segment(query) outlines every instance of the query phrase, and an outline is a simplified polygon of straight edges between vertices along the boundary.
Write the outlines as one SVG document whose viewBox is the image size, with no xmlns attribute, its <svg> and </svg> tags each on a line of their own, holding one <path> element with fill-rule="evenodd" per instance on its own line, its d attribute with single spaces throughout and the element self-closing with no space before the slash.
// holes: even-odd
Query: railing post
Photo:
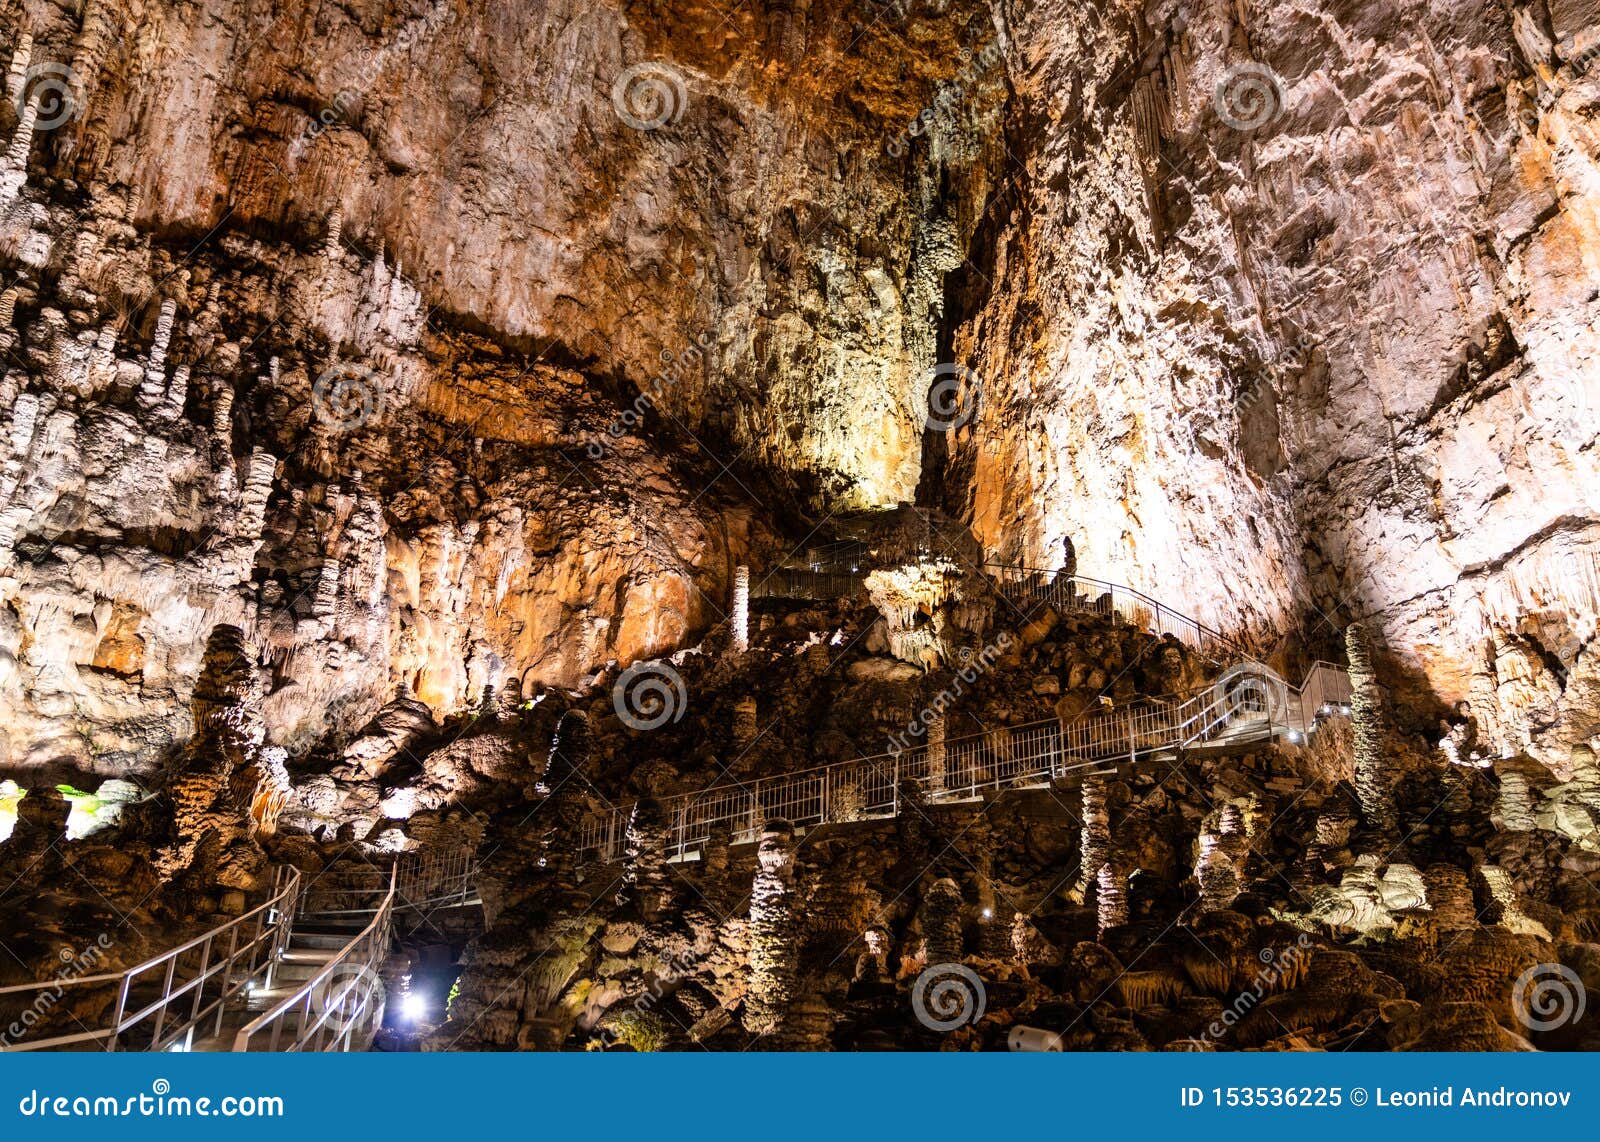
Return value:
<svg viewBox="0 0 1600 1142">
<path fill-rule="evenodd" d="M 107 1052 L 115 1052 L 121 1032 L 121 1026 L 125 1011 L 131 985 L 131 977 L 125 973 L 122 978 L 115 1012 L 111 1027 L 111 1034 L 106 1048 Z"/>
</svg>

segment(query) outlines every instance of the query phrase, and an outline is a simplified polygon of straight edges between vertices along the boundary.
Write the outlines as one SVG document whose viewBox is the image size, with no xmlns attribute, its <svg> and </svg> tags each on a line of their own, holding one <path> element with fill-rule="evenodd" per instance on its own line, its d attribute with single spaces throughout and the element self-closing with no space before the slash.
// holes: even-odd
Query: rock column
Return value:
<svg viewBox="0 0 1600 1142">
<path fill-rule="evenodd" d="M 1353 693 L 1351 704 L 1355 759 L 1355 785 L 1364 820 L 1368 827 L 1385 834 L 1393 833 L 1399 823 L 1393 799 L 1392 776 L 1386 754 L 1382 695 L 1373 668 L 1371 650 L 1367 632 L 1361 624 L 1351 624 L 1346 631 L 1346 643 Z"/>
<path fill-rule="evenodd" d="M 730 651 L 736 655 L 745 653 L 749 646 L 749 568 L 745 564 L 735 567 L 732 590 Z"/>
<path fill-rule="evenodd" d="M 758 849 L 758 869 L 752 884 L 750 920 L 750 972 L 744 1019 L 746 1029 L 757 1035 L 771 1034 L 781 1025 L 795 988 L 797 945 L 792 892 L 793 866 L 793 828 L 787 821 L 775 820 L 766 823 Z"/>
</svg>

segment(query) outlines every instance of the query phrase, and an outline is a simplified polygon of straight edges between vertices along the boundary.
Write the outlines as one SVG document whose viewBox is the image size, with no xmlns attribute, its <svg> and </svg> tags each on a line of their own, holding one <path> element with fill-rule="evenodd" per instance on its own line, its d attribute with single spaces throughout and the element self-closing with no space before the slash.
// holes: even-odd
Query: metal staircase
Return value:
<svg viewBox="0 0 1600 1142">
<path fill-rule="evenodd" d="M 391 951 L 395 916 L 477 903 L 476 866 L 467 850 L 455 850 L 423 859 L 403 856 L 381 866 L 354 859 L 336 863 L 312 879 L 287 866 L 279 870 L 269 899 L 244 914 L 128 970 L 0 988 L 0 1027 L 36 1023 L 55 1032 L 0 1042 L 0 1050 L 193 1051 L 341 1051 L 366 1049 L 383 1020 L 385 998 L 382 968 Z"/>
</svg>

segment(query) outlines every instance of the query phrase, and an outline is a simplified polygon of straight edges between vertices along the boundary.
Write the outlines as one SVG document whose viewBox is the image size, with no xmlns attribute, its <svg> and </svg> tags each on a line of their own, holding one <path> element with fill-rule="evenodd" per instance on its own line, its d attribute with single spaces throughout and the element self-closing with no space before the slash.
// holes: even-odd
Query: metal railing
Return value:
<svg viewBox="0 0 1600 1142">
<path fill-rule="evenodd" d="M 84 1049 L 160 1051 L 176 1045 L 192 1046 L 197 1028 L 210 1023 L 219 1034 L 227 1009 L 243 1002 L 255 988 L 270 989 L 276 967 L 288 943 L 302 882 L 298 870 L 280 868 L 271 897 L 264 903 L 190 941 L 123 971 L 0 988 L 0 1028 L 23 1022 L 26 1011 L 35 1012 L 35 1022 L 48 1022 L 52 1012 L 64 1005 L 79 1013 L 100 999 L 111 1012 L 108 1022 L 90 1029 L 79 1023 L 78 1031 L 4 1043 L 2 1050 Z"/>
<path fill-rule="evenodd" d="M 232 1051 L 350 1051 L 354 1043 L 363 1050 L 382 1023 L 386 997 L 379 970 L 390 951 L 392 919 L 399 865 L 390 868 L 387 893 L 376 908 L 371 921 L 295 991 L 236 1032 Z"/>
<path fill-rule="evenodd" d="M 865 574 L 846 571 L 814 571 L 807 568 L 779 567 L 752 581 L 749 595 L 753 599 L 775 598 L 824 601 L 857 596 L 864 588 Z"/>
<path fill-rule="evenodd" d="M 1075 771 L 1101 767 L 1110 762 L 1133 762 L 1154 752 L 1214 745 L 1238 745 L 1308 734 L 1340 705 L 1336 695 L 1350 693 L 1348 679 L 1337 665 L 1316 663 L 1302 688 L 1291 687 L 1265 665 L 1249 662 L 1227 671 L 1200 695 L 1187 700 L 1141 699 L 1110 710 L 1097 710 L 1070 720 L 1054 719 L 977 734 L 751 782 L 719 785 L 662 802 L 675 856 L 684 857 L 720 834 L 733 844 L 755 841 L 766 819 L 783 818 L 798 827 L 897 816 L 905 784 L 914 783 L 923 799 L 934 802 L 973 799 L 989 789 L 1039 787 Z M 611 862 L 622 854 L 632 804 L 587 819 L 579 831 L 579 849 Z"/>
<path fill-rule="evenodd" d="M 1067 576 L 1053 571 L 998 564 L 985 564 L 984 569 L 999 593 L 1029 617 L 1039 608 L 1048 605 L 1060 611 L 1075 611 L 1114 616 L 1159 636 L 1173 636 L 1189 648 L 1216 662 L 1238 661 L 1247 657 L 1244 647 L 1210 627 L 1131 587 L 1076 575 Z"/>
</svg>

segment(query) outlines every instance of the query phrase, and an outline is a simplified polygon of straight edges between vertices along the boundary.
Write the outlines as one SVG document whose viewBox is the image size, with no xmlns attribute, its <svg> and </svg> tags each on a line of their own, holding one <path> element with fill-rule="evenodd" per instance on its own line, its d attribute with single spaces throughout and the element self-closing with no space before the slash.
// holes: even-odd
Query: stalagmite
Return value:
<svg viewBox="0 0 1600 1142">
<path fill-rule="evenodd" d="M 31 60 L 33 37 L 30 32 L 23 32 L 18 35 L 16 46 L 8 66 L 5 83 L 5 99 L 14 107 L 19 106 L 22 101 L 26 76 Z"/>
<path fill-rule="evenodd" d="M 1398 820 L 1393 797 L 1393 780 L 1388 759 L 1383 696 L 1374 672 L 1369 637 L 1364 627 L 1357 622 L 1346 629 L 1346 645 L 1353 696 L 1351 701 L 1355 759 L 1355 786 L 1365 822 L 1371 828 L 1383 834 L 1394 833 Z"/>
<path fill-rule="evenodd" d="M 17 333 L 11 324 L 17 292 L 14 288 L 0 293 L 0 353 L 8 352 L 16 345 Z"/>
<path fill-rule="evenodd" d="M 255 449 L 249 459 L 238 518 L 237 534 L 249 539 L 260 539 L 264 525 L 267 505 L 271 492 L 278 460 L 265 450 Z"/>
<path fill-rule="evenodd" d="M 746 694 L 734 703 L 733 736 L 734 742 L 739 745 L 746 745 L 755 739 L 758 731 L 758 711 L 756 698 Z"/>
<path fill-rule="evenodd" d="M 341 210 L 335 209 L 329 216 L 327 223 L 327 231 L 322 250 L 324 258 L 331 262 L 336 261 L 343 252 L 341 242 L 344 217 Z"/>
<path fill-rule="evenodd" d="M 168 298 L 162 302 L 154 334 L 147 367 L 147 374 L 161 374 L 164 369 L 177 307 L 176 299 Z"/>
<path fill-rule="evenodd" d="M 1094 882 L 1110 854 L 1111 840 L 1108 801 L 1109 788 L 1105 778 L 1097 774 L 1084 777 L 1081 792 L 1083 813 L 1080 844 L 1080 869 L 1077 884 L 1072 894 L 1079 902 L 1085 898 L 1089 885 Z"/>
<path fill-rule="evenodd" d="M 1496 806 L 1492 819 L 1499 828 L 1507 832 L 1532 832 L 1537 825 L 1527 778 L 1522 772 L 1509 770 L 1501 772 Z"/>
<path fill-rule="evenodd" d="M 770 1034 L 780 1027 L 794 991 L 798 939 L 792 894 L 793 866 L 793 828 L 787 821 L 773 820 L 764 825 L 757 853 L 758 869 L 752 882 L 750 913 L 750 967 L 744 1021 L 747 1030 L 756 1035 Z"/>
<path fill-rule="evenodd" d="M 340 564 L 337 558 L 325 558 L 320 567 L 312 608 L 313 615 L 325 619 L 332 618 L 336 612 L 340 583 Z"/>
<path fill-rule="evenodd" d="M 0 204 L 15 198 L 27 181 L 27 168 L 38 111 L 38 98 L 36 93 L 29 96 L 22 108 L 20 116 L 4 158 L 0 162 Z"/>
<path fill-rule="evenodd" d="M 1097 875 L 1097 914 L 1098 930 L 1102 935 L 1111 929 L 1125 924 L 1130 920 L 1127 894 L 1129 871 L 1120 859 L 1113 857 L 1102 864 Z"/>
<path fill-rule="evenodd" d="M 925 962 L 927 966 L 961 962 L 965 956 L 961 914 L 962 904 L 961 892 L 955 881 L 949 878 L 939 878 L 929 888 L 924 899 L 921 920 L 925 943 Z"/>
<path fill-rule="evenodd" d="M 1423 874 L 1427 896 L 1432 912 L 1434 923 L 1440 932 L 1449 932 L 1478 927 L 1478 923 L 1470 881 L 1466 871 L 1454 865 L 1439 863 L 1427 867 Z"/>
<path fill-rule="evenodd" d="M 946 724 L 943 715 L 937 715 L 928 727 L 926 751 L 928 772 L 928 795 L 935 798 L 946 790 L 947 766 Z"/>
<path fill-rule="evenodd" d="M 733 654 L 740 655 L 746 652 L 749 646 L 749 568 L 745 565 L 740 565 L 735 568 L 732 591 L 730 649 Z"/>
</svg>

